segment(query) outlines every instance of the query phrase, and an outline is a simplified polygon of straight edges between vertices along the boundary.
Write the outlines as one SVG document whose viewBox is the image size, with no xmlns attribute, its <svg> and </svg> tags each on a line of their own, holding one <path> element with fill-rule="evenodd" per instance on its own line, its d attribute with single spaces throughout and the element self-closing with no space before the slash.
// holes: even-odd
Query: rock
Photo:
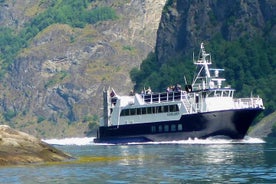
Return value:
<svg viewBox="0 0 276 184">
<path fill-rule="evenodd" d="M 35 163 L 62 161 L 73 158 L 69 155 L 57 149 L 38 139 L 34 137 L 23 132 L 18 131 L 6 125 L 0 125 L 0 166 L 7 165 L 15 165 Z"/>
<path fill-rule="evenodd" d="M 273 113 L 272 113 L 264 118 L 252 128 L 252 130 L 247 134 L 251 137 L 261 137 L 259 138 L 272 137 L 276 135 L 273 135 L 273 127 L 276 122 L 276 111 Z"/>
</svg>

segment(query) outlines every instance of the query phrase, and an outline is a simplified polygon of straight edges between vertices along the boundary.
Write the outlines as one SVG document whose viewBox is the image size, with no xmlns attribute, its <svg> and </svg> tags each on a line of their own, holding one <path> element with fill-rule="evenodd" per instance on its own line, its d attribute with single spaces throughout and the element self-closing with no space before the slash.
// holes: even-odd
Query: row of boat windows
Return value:
<svg viewBox="0 0 276 184">
<path fill-rule="evenodd" d="M 150 114 L 159 113 L 176 112 L 180 111 L 178 105 L 174 104 L 175 105 L 158 106 L 152 107 L 133 108 L 129 109 L 123 109 L 120 114 L 120 116 L 124 116 L 141 115 Z"/>
<path fill-rule="evenodd" d="M 154 133 L 170 132 L 182 131 L 183 129 L 182 124 L 171 124 L 169 125 L 153 125 L 151 128 L 151 132 Z"/>
</svg>

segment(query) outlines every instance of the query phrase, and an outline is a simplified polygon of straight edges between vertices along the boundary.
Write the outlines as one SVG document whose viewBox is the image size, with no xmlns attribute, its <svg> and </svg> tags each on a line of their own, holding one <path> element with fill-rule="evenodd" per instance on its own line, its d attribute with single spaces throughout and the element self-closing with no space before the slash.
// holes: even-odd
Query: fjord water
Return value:
<svg viewBox="0 0 276 184">
<path fill-rule="evenodd" d="M 92 138 L 81 138 L 57 140 L 44 140 L 47 142 L 53 144 L 59 149 L 64 151 L 70 154 L 77 159 L 66 162 L 58 163 L 39 164 L 28 166 L 0 167 L 0 183 L 64 183 L 68 184 L 81 183 L 275 183 L 276 179 L 276 139 L 260 139 L 247 137 L 246 139 L 239 141 L 234 141 L 222 139 L 192 140 L 143 144 L 115 145 L 94 144 Z"/>
</svg>

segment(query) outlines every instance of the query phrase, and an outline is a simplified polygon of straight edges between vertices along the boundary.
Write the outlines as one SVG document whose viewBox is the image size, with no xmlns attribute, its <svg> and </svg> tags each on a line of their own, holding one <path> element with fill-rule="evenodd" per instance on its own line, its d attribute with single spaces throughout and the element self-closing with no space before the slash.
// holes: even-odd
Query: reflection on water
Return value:
<svg viewBox="0 0 276 184">
<path fill-rule="evenodd" d="M 229 144 L 227 145 L 210 145 L 205 147 L 204 149 L 202 159 L 203 157 L 203 162 L 206 162 L 206 164 L 217 164 L 221 163 L 228 164 L 233 162 L 234 156 L 235 153 L 232 151 L 228 151 L 233 149 L 233 145 Z"/>
<path fill-rule="evenodd" d="M 103 183 L 204 183 L 274 183 L 276 179 L 276 162 L 275 158 L 276 150 L 276 140 L 268 140 L 264 143 L 261 139 L 255 140 L 250 139 L 237 142 L 233 142 L 228 140 L 194 140 L 182 141 L 170 143 L 168 142 L 144 144 L 118 145 L 97 145 L 89 143 L 86 145 L 72 144 L 74 145 L 55 146 L 58 148 L 78 158 L 71 161 L 59 163 L 51 163 L 38 165 L 15 167 L 6 167 L 0 168 L 0 183 Z"/>
<path fill-rule="evenodd" d="M 118 164 L 123 165 L 143 165 L 144 161 L 144 160 L 146 156 L 144 152 L 144 148 L 143 145 L 140 145 L 136 146 L 136 152 L 132 154 L 131 147 L 127 146 L 119 146 L 119 154 L 122 158 L 121 162 Z"/>
</svg>

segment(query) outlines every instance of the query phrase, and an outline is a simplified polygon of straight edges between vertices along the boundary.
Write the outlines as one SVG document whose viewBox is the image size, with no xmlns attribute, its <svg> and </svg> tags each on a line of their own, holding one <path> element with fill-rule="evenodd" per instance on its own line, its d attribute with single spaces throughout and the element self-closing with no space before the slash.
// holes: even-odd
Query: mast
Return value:
<svg viewBox="0 0 276 184">
<path fill-rule="evenodd" d="M 221 88 L 222 82 L 223 81 L 225 81 L 225 79 L 221 78 L 219 78 L 219 71 L 223 71 L 223 69 L 212 69 L 208 66 L 212 64 L 211 57 L 210 53 L 206 53 L 203 42 L 202 44 L 201 42 L 200 49 L 200 50 L 198 58 L 196 61 L 194 59 L 194 64 L 200 67 L 199 71 L 192 84 L 192 87 L 198 90 L 207 89 L 216 87 L 217 88 Z M 211 75 L 211 71 L 214 71 L 214 75 L 212 77 Z"/>
<path fill-rule="evenodd" d="M 200 50 L 198 58 L 196 61 L 194 59 L 194 64 L 199 66 L 201 67 L 199 71 L 192 84 L 193 87 L 202 89 L 203 88 L 209 87 L 209 84 L 211 76 L 210 74 L 209 67 L 210 66 L 207 66 L 212 64 L 211 59 L 211 57 L 209 53 L 206 53 L 203 42 L 202 44 L 201 42 L 200 49 Z M 204 76 L 202 73 L 204 69 Z M 197 81 L 200 80 L 201 78 L 201 81 Z M 195 86 L 196 85 L 198 86 Z"/>
</svg>

